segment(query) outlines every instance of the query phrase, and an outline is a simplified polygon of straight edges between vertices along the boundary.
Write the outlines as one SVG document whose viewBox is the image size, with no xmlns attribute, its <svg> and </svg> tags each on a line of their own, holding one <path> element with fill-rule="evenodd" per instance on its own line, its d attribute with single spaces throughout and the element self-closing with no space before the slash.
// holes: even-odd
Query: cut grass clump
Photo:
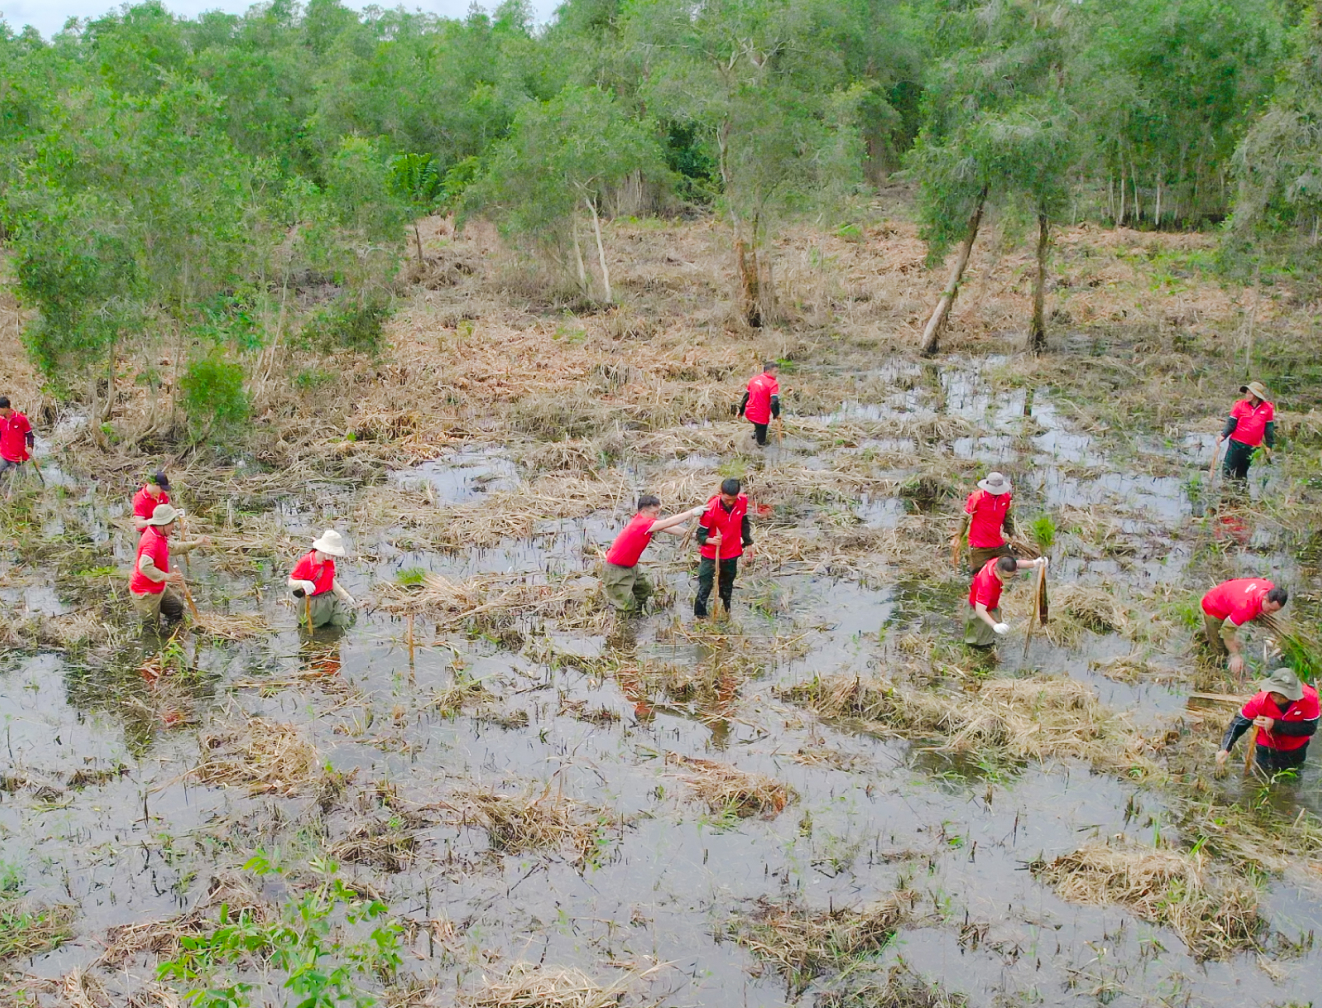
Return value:
<svg viewBox="0 0 1322 1008">
<path fill-rule="evenodd" d="M 1082 638 L 1083 632 L 1088 631 L 1099 634 L 1116 633 L 1129 636 L 1132 626 L 1124 609 L 1116 601 L 1111 592 L 1103 587 L 1069 583 L 1052 589 L 1052 618 L 1045 626 L 1044 633 L 1052 643 L 1062 646 L 1076 646 Z"/>
<path fill-rule="evenodd" d="M 30 957 L 55 948 L 72 937 L 71 925 L 75 915 L 74 908 L 61 905 L 46 907 L 32 905 L 18 896 L 0 894 L 0 962 L 15 958 Z"/>
<path fill-rule="evenodd" d="M 792 901 L 779 902 L 759 901 L 754 911 L 736 914 L 727 925 L 727 935 L 777 970 L 796 993 L 801 993 L 813 979 L 831 970 L 845 967 L 860 958 L 883 952 L 907 915 L 898 898 L 860 908 L 840 908 L 812 911 Z"/>
<path fill-rule="evenodd" d="M 606 1008 L 617 1005 L 636 976 L 629 974 L 604 987 L 581 970 L 570 968 L 551 968 L 525 963 L 517 963 L 501 978 L 486 981 L 481 988 L 462 997 L 461 1002 L 471 1008 Z"/>
<path fill-rule="evenodd" d="M 462 676 L 457 676 L 454 682 L 448 686 L 435 691 L 429 706 L 436 709 L 445 718 L 454 720 L 466 707 L 483 705 L 496 702 L 498 698 L 485 687 L 481 680 L 470 679 Z"/>
<path fill-rule="evenodd" d="M 813 1008 L 967 1008 L 968 999 L 965 995 L 947 992 L 939 983 L 927 981 L 913 972 L 904 962 L 894 965 L 886 975 L 851 975 L 839 989 L 826 992 L 817 997 Z"/>
<path fill-rule="evenodd" d="M 486 831 L 491 849 L 505 854 L 546 849 L 570 849 L 580 861 L 595 847 L 603 821 L 600 810 L 560 795 L 551 795 L 548 784 L 539 796 L 527 791 L 511 794 L 485 789 L 473 789 L 460 797 L 467 810 L 464 818 L 473 820 Z"/>
<path fill-rule="evenodd" d="M 1254 947 L 1265 923 L 1258 913 L 1258 891 L 1241 878 L 1214 874 L 1204 853 L 1092 844 L 1049 862 L 1038 860 L 1029 869 L 1068 901 L 1094 905 L 1113 903 L 1124 905 L 1145 921 L 1174 928 L 1198 960 L 1225 959 L 1240 950 Z"/>
<path fill-rule="evenodd" d="M 316 783 L 319 775 L 316 751 L 296 726 L 251 717 L 244 724 L 225 730 L 204 735 L 201 740 L 204 759 L 192 773 L 203 783 L 230 786 L 246 785 L 253 794 L 278 794 L 291 797 Z"/>
<path fill-rule="evenodd" d="M 667 755 L 666 762 L 683 769 L 682 779 L 713 813 L 747 818 L 756 815 L 769 819 L 774 818 L 797 796 L 788 786 L 769 776 L 741 771 L 727 765 L 672 753 Z"/>
</svg>

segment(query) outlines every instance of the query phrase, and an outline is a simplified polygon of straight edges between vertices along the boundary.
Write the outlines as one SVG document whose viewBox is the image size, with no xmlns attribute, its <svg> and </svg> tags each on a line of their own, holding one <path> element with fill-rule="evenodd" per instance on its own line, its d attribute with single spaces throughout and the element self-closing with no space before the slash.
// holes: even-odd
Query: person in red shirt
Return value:
<svg viewBox="0 0 1322 1008">
<path fill-rule="evenodd" d="M 1261 445 L 1269 460 L 1275 444 L 1274 404 L 1267 400 L 1268 391 L 1261 382 L 1255 381 L 1240 387 L 1240 392 L 1249 394 L 1235 403 L 1223 429 L 1216 439 L 1218 449 L 1225 437 L 1231 439 L 1223 463 L 1223 472 L 1227 478 L 1246 480 L 1254 449 Z"/>
<path fill-rule="evenodd" d="M 645 494 L 639 497 L 637 513 L 615 539 L 607 554 L 602 576 L 603 591 L 611 604 L 619 612 L 635 612 L 641 610 L 652 590 L 646 575 L 638 566 L 638 561 L 656 533 L 664 531 L 683 535 L 682 524 L 689 519 L 701 516 L 706 507 L 698 507 L 663 519 L 659 518 L 661 501 L 655 495 Z"/>
<path fill-rule="evenodd" d="M 752 425 L 756 443 L 760 446 L 765 446 L 767 442 L 767 429 L 772 418 L 779 418 L 780 414 L 778 375 L 779 365 L 773 361 L 766 361 L 763 367 L 763 372 L 749 381 L 738 410 L 740 416 L 745 416 Z"/>
<path fill-rule="evenodd" d="M 342 536 L 336 530 L 327 530 L 312 543 L 312 549 L 298 560 L 288 578 L 288 585 L 295 596 L 300 622 L 315 629 L 328 625 L 344 628 L 351 623 L 357 603 L 350 593 L 340 585 L 336 577 L 335 557 L 345 557 L 346 551 Z"/>
<path fill-rule="evenodd" d="M 964 642 L 969 645 L 985 648 L 995 643 L 997 638 L 1009 632 L 1009 626 L 1002 621 L 999 605 L 1004 585 L 1019 571 L 1047 566 L 1046 557 L 1035 560 L 1017 560 L 1009 555 L 989 559 L 973 579 L 967 601 L 964 625 Z"/>
<path fill-rule="evenodd" d="M 952 551 L 956 559 L 966 535 L 970 549 L 969 572 L 975 575 L 993 558 L 1013 555 L 1006 541 L 1006 533 L 1013 534 L 1014 528 L 1010 510 L 1012 498 L 1011 482 L 1000 472 L 993 471 L 977 484 L 978 489 L 968 497 L 959 529 L 951 541 Z"/>
<path fill-rule="evenodd" d="M 738 559 L 753 543 L 748 513 L 748 497 L 741 493 L 741 482 L 735 478 L 727 478 L 722 482 L 719 493 L 711 498 L 703 510 L 695 537 L 700 548 L 699 585 L 694 604 L 694 616 L 699 619 L 706 619 L 718 562 L 720 573 L 719 597 L 728 614 L 731 607 L 733 587 L 738 571 Z"/>
<path fill-rule="evenodd" d="M 177 587 L 183 584 L 183 575 L 170 569 L 171 538 L 177 530 L 177 521 L 183 514 L 168 503 L 156 506 L 140 539 L 129 583 L 129 591 L 135 608 L 149 628 L 158 629 L 163 621 L 167 630 L 183 618 L 184 600 Z M 205 536 L 195 541 L 174 543 L 175 553 L 185 553 L 210 542 Z"/>
<path fill-rule="evenodd" d="M 132 500 L 132 515 L 135 528 L 141 531 L 146 528 L 156 506 L 172 503 L 168 493 L 170 483 L 164 472 L 159 471 L 147 477 L 142 488 L 136 493 Z"/>
<path fill-rule="evenodd" d="M 1281 610 L 1288 602 L 1288 590 L 1275 586 L 1269 579 L 1234 579 L 1222 583 L 1204 595 L 1201 601 L 1207 642 L 1215 653 L 1229 655 L 1228 670 L 1237 675 L 1243 670 L 1242 644 L 1236 630 L 1264 613 L 1273 614 Z"/>
<path fill-rule="evenodd" d="M 1250 727 L 1257 727 L 1255 760 L 1258 767 L 1268 773 L 1296 769 L 1304 763 L 1310 739 L 1316 733 L 1319 716 L 1319 694 L 1313 686 L 1301 683 L 1293 669 L 1281 668 L 1274 671 L 1269 678 L 1257 684 L 1260 691 L 1247 702 L 1233 718 L 1223 737 L 1216 759 L 1218 766 L 1224 765 L 1235 742 Z"/>
<path fill-rule="evenodd" d="M 0 474 L 16 469 L 30 459 L 35 443 L 34 434 L 28 418 L 24 414 L 12 409 L 9 398 L 0 396 Z"/>
</svg>

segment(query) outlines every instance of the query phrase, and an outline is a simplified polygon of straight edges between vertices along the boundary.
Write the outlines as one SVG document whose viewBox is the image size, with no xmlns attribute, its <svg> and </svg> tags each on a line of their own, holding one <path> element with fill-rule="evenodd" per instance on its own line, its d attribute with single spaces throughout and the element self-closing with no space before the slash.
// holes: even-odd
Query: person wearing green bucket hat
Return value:
<svg viewBox="0 0 1322 1008">
<path fill-rule="evenodd" d="M 1291 668 L 1279 668 L 1257 684 L 1259 690 L 1234 717 L 1226 731 L 1216 758 L 1218 766 L 1224 765 L 1234 744 L 1241 735 L 1252 727 L 1257 728 L 1255 758 L 1258 767 L 1268 773 L 1298 768 L 1304 764 L 1310 739 L 1317 730 L 1319 715 L 1319 694 L 1313 686 L 1302 682 Z"/>
</svg>

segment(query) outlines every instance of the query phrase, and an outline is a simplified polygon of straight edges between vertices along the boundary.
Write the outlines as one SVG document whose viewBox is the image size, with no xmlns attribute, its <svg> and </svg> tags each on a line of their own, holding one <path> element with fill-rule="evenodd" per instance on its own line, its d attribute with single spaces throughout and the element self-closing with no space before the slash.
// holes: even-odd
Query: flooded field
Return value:
<svg viewBox="0 0 1322 1008">
<path fill-rule="evenodd" d="M 1256 469 L 1250 498 L 1236 500 L 1205 478 L 1212 433 L 1135 427 L 1121 444 L 1060 386 L 1016 377 L 1017 359 L 989 356 L 851 370 L 823 357 L 793 367 L 783 441 L 757 453 L 740 421 L 714 419 L 674 429 L 668 445 L 647 433 L 624 434 L 624 452 L 587 459 L 573 478 L 478 437 L 369 487 L 327 483 L 257 506 L 211 503 L 198 520 L 217 548 L 191 556 L 188 576 L 202 614 L 228 614 L 227 634 L 194 632 L 164 644 L 119 630 L 93 659 L 53 647 L 11 650 L 0 678 L 0 828 L 9 1003 L 175 1005 L 181 992 L 252 982 L 252 1003 L 276 1003 L 288 973 L 260 942 L 230 956 L 181 943 L 241 917 L 256 930 L 322 898 L 332 921 L 311 961 L 330 975 L 337 964 L 390 1003 L 746 1005 L 1305 1005 L 1315 999 L 1322 961 L 1312 937 L 1322 925 L 1322 792 L 1312 766 L 1295 782 L 1212 774 L 1215 745 L 1234 707 L 1189 694 L 1246 693 L 1191 644 L 1197 597 L 1220 577 L 1270 573 L 1297 593 L 1296 619 L 1313 611 L 1315 583 L 1268 503 L 1291 493 L 1280 467 Z M 743 476 L 758 517 L 729 622 L 694 623 L 692 554 L 662 535 L 643 559 L 661 590 L 652 611 L 632 623 L 607 612 L 592 572 L 639 491 L 657 490 L 669 510 L 701 503 L 725 474 Z M 1030 589 L 1026 576 L 1006 594 L 1014 631 L 989 659 L 957 643 L 966 574 L 952 567 L 946 542 L 973 478 L 994 465 L 1014 478 L 1020 527 L 1043 515 L 1054 521 L 1053 621 L 1024 645 Z M 119 508 L 92 483 L 71 479 L 6 505 L 33 558 L 58 541 L 58 581 L 12 565 L 4 598 L 13 621 L 71 619 L 109 593 L 127 610 L 120 573 L 134 554 Z M 349 630 L 300 634 L 282 563 L 332 524 L 352 543 L 341 579 L 367 605 Z M 382 914 L 344 923 L 353 900 L 383 904 Z M 259 529 L 277 549 L 235 546 Z"/>
</svg>

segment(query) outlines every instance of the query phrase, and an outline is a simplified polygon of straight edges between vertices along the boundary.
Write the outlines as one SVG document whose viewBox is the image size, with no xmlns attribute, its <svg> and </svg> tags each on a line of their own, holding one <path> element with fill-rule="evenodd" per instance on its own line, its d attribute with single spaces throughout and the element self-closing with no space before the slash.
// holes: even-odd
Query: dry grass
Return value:
<svg viewBox="0 0 1322 1008">
<path fill-rule="evenodd" d="M 195 625 L 198 630 L 219 639 L 229 641 L 239 641 L 272 633 L 272 628 L 264 616 L 259 613 L 227 614 L 202 613 L 201 618 Z"/>
<path fill-rule="evenodd" d="M 1173 928 L 1198 959 L 1224 959 L 1238 951 L 1255 946 L 1265 923 L 1258 913 L 1258 891 L 1238 876 L 1212 873 L 1205 854 L 1170 850 L 1093 844 L 1049 862 L 1037 861 L 1030 866 L 1033 872 L 1068 901 L 1086 904 L 1120 903 L 1144 920 Z"/>
<path fill-rule="evenodd" d="M 22 899 L 0 894 L 0 962 L 15 958 L 30 957 L 56 947 L 73 936 L 71 924 L 75 918 L 75 909 L 70 906 L 39 906 Z"/>
<path fill-rule="evenodd" d="M 525 963 L 515 963 L 500 979 L 487 979 L 479 989 L 461 995 L 462 1003 L 473 1008 L 606 1008 L 617 1004 L 637 978 L 635 974 L 626 974 L 605 987 L 579 969 L 547 967 Z"/>
<path fill-rule="evenodd" d="M 868 975 L 849 977 L 839 989 L 828 991 L 818 996 L 813 1008 L 967 1008 L 969 1001 L 965 995 L 947 992 L 939 983 L 927 981 L 913 972 L 904 962 L 893 965 L 884 976 Z"/>
<path fill-rule="evenodd" d="M 423 614 L 439 628 L 453 628 L 468 624 L 490 629 L 496 624 L 506 628 L 515 620 L 552 621 L 561 628 L 599 632 L 608 624 L 610 615 L 602 605 L 598 582 L 589 576 L 577 574 L 550 583 L 545 576 L 495 574 L 478 576 L 459 584 L 429 572 L 418 586 L 407 587 L 386 583 L 377 586 L 381 609 L 398 614 Z"/>
<path fill-rule="evenodd" d="M 736 915 L 727 926 L 727 934 L 779 972 L 796 992 L 801 992 L 811 980 L 831 970 L 845 967 L 858 959 L 879 953 L 886 948 L 908 915 L 900 901 L 911 902 L 906 893 L 898 893 L 891 900 L 863 907 L 811 911 L 791 901 L 780 902 L 760 901 L 753 911 Z"/>
<path fill-rule="evenodd" d="M 202 735 L 203 760 L 192 772 L 202 783 L 226 786 L 246 786 L 253 794 L 277 794 L 291 797 L 316 783 L 318 771 L 317 752 L 296 725 L 273 722 L 259 718 L 250 718 L 243 724 Z"/>
<path fill-rule="evenodd" d="M 465 808 L 465 820 L 474 822 L 486 831 L 491 849 L 505 853 L 517 853 L 534 850 L 561 849 L 572 851 L 577 859 L 582 860 L 595 846 L 602 823 L 602 811 L 558 794 L 552 795 L 549 784 L 538 794 L 526 789 L 518 793 L 504 793 L 478 787 L 458 796 L 458 803 Z"/>
<path fill-rule="evenodd" d="M 482 681 L 456 676 L 455 681 L 448 686 L 435 691 L 428 705 L 438 710 L 442 716 L 451 719 L 457 717 L 466 707 L 483 705 L 496 702 L 498 698 L 486 688 Z"/>
<path fill-rule="evenodd" d="M 337 860 L 357 864 L 374 866 L 391 873 L 405 871 L 410 865 L 417 847 L 416 837 L 388 821 L 372 820 L 355 826 L 346 837 L 332 845 L 330 852 L 331 857 Z"/>
<path fill-rule="evenodd" d="M 666 762 L 683 770 L 681 778 L 692 790 L 697 798 L 705 803 L 713 813 L 746 818 L 757 815 L 769 820 L 779 814 L 797 796 L 788 786 L 769 776 L 741 771 L 728 765 L 671 753 L 666 755 Z"/>
<path fill-rule="evenodd" d="M 1128 636 L 1132 633 L 1132 624 L 1124 608 L 1118 604 L 1112 591 L 1104 587 L 1075 583 L 1049 586 L 1051 618 L 1042 631 L 1054 645 L 1077 646 L 1085 630 L 1100 634 L 1117 633 Z"/>
<path fill-rule="evenodd" d="M 776 696 L 808 707 L 827 718 L 854 718 L 877 723 L 901 735 L 943 738 L 940 748 L 953 751 L 997 750 L 1011 757 L 1045 760 L 1055 757 L 1084 759 L 1098 765 L 1155 770 L 1140 736 L 1124 717 L 1103 707 L 1090 687 L 1074 680 L 1039 677 L 1021 679 L 1005 678 L 987 680 L 963 693 L 935 692 L 900 687 L 885 681 L 835 675 L 776 689 Z"/>
</svg>

